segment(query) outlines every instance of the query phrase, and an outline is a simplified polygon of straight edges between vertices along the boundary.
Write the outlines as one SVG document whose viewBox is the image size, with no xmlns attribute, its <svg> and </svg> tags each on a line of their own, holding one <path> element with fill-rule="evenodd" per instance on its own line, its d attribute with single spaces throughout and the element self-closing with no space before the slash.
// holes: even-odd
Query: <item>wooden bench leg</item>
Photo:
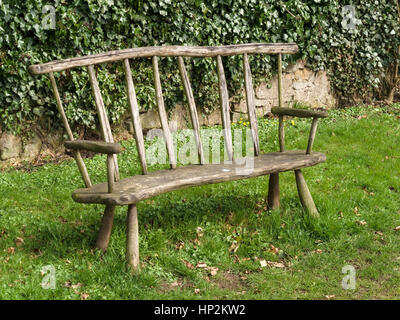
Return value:
<svg viewBox="0 0 400 320">
<path fill-rule="evenodd" d="M 128 266 L 134 272 L 138 271 L 139 267 L 139 236 L 137 210 L 136 206 L 137 205 L 133 204 L 128 206 L 127 225 L 127 235 L 126 254 L 126 258 Z"/>
<path fill-rule="evenodd" d="M 115 206 L 107 205 L 104 212 L 102 219 L 100 228 L 98 236 L 96 243 L 96 248 L 100 249 L 104 252 L 107 250 L 111 234 L 114 216 L 115 210 Z"/>
<path fill-rule="evenodd" d="M 301 203 L 305 210 L 309 212 L 311 216 L 316 217 L 314 218 L 319 218 L 319 214 L 313 200 L 310 192 L 307 186 L 306 182 L 302 173 L 301 170 L 295 170 L 295 174 L 297 187 L 299 196 Z"/>
<path fill-rule="evenodd" d="M 280 200 L 279 179 L 279 173 L 273 173 L 275 174 L 270 174 L 269 181 L 269 189 L 268 193 L 267 204 L 268 210 L 275 209 L 279 208 L 280 204 Z"/>
</svg>

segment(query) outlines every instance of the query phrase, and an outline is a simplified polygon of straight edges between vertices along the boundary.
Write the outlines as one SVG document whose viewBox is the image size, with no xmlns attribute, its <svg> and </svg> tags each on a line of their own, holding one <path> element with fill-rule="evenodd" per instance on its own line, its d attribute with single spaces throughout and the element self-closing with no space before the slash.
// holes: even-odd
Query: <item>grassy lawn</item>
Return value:
<svg viewBox="0 0 400 320">
<path fill-rule="evenodd" d="M 304 214 L 299 201 L 293 172 L 281 173 L 281 209 L 270 212 L 265 210 L 268 176 L 186 189 L 158 196 L 138 204 L 140 231 L 141 274 L 137 276 L 131 276 L 124 267 L 126 206 L 118 208 L 109 250 L 104 256 L 93 248 L 104 206 L 76 204 L 71 198 L 71 192 L 83 184 L 73 160 L 20 170 L 10 169 L 0 174 L 0 299 L 328 299 L 400 299 L 400 231 L 394 230 L 400 223 L 400 104 L 386 108 L 372 107 L 330 111 L 330 117 L 320 122 L 314 149 L 327 153 L 326 163 L 302 170 L 321 216 L 317 222 Z M 286 142 L 289 149 L 304 149 L 307 143 L 310 121 L 297 119 L 287 122 Z M 263 153 L 278 149 L 277 120 L 260 120 L 260 137 Z M 140 172 L 133 141 L 124 141 L 126 150 L 119 161 L 123 177 Z M 85 161 L 95 183 L 105 179 L 105 160 L 101 155 Z M 41 269 L 49 264 L 56 269 L 56 289 L 43 289 Z M 356 272 L 356 289 L 342 289 L 342 267 L 352 265 Z M 199 262 L 205 263 L 208 268 L 196 267 Z"/>
</svg>

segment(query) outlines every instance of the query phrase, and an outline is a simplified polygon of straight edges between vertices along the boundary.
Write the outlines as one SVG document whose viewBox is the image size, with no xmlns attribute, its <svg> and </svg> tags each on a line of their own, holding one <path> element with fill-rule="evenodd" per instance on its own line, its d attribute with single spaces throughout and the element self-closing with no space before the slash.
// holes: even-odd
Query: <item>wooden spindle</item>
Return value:
<svg viewBox="0 0 400 320">
<path fill-rule="evenodd" d="M 232 138 L 230 116 L 229 97 L 227 87 L 225 75 L 222 61 L 221 56 L 217 55 L 217 67 L 219 83 L 219 92 L 221 111 L 223 130 L 224 128 L 225 145 L 228 157 L 228 160 L 233 161 L 233 151 Z"/>
<path fill-rule="evenodd" d="M 284 152 L 285 150 L 285 139 L 284 122 L 284 118 L 283 116 L 279 116 L 279 136 L 280 152 Z"/>
<path fill-rule="evenodd" d="M 115 169 L 113 155 L 109 154 L 107 156 L 107 167 L 108 185 L 108 193 L 112 193 L 114 189 L 114 176 L 115 178 L 114 167 Z"/>
<path fill-rule="evenodd" d="M 159 70 L 158 65 L 158 60 L 157 56 L 153 56 L 153 66 L 154 80 L 156 93 L 156 97 L 158 108 L 160 120 L 162 127 L 166 144 L 168 154 L 171 168 L 176 168 L 176 159 L 174 150 L 172 137 L 169 129 L 167 116 L 164 103 L 161 86 Z"/>
<path fill-rule="evenodd" d="M 141 164 L 143 174 L 147 174 L 147 165 L 145 155 L 145 151 L 143 134 L 139 114 L 139 109 L 138 105 L 134 86 L 131 71 L 130 64 L 128 59 L 124 59 L 124 66 L 127 86 L 128 98 L 128 102 L 130 109 L 131 117 L 133 122 L 134 128 L 134 132 L 136 143 L 137 148 Z"/>
<path fill-rule="evenodd" d="M 200 133 L 200 128 L 198 116 L 195 102 L 189 78 L 185 67 L 183 57 L 178 57 L 179 70 L 187 99 L 188 101 L 193 128 L 194 132 L 194 136 L 197 148 L 200 164 L 204 164 L 205 162 Z"/>
<path fill-rule="evenodd" d="M 260 153 L 259 140 L 258 131 L 258 127 L 256 113 L 254 99 L 254 90 L 253 86 L 251 70 L 249 65 L 247 53 L 243 55 L 243 61 L 244 75 L 245 85 L 246 97 L 248 116 L 250 121 L 250 125 L 253 141 L 255 154 L 257 157 Z"/>
<path fill-rule="evenodd" d="M 73 141 L 74 139 L 72 131 L 70 127 L 66 116 L 64 110 L 59 93 L 55 78 L 53 72 L 50 72 L 49 75 L 54 95 L 56 99 L 56 104 L 57 108 L 62 120 L 65 129 L 70 140 Z M 87 169 L 79 151 L 72 151 L 83 180 L 86 187 L 90 187 L 92 185 Z"/>
<path fill-rule="evenodd" d="M 93 64 L 88 66 L 89 79 L 92 89 L 99 118 L 102 134 L 104 141 L 113 143 L 114 141 L 111 130 L 104 104 L 99 86 Z M 119 181 L 119 175 L 118 164 L 116 155 L 113 155 L 114 170 L 114 177 L 115 181 Z"/>
<path fill-rule="evenodd" d="M 283 107 L 282 86 L 282 55 L 280 52 L 278 55 L 278 95 L 279 107 L 281 108 Z M 285 148 L 285 142 L 284 123 L 283 119 L 284 120 L 283 116 L 279 116 L 279 136 L 280 148 L 280 152 L 284 152 Z"/>
<path fill-rule="evenodd" d="M 314 141 L 317 129 L 318 119 L 319 118 L 313 118 L 311 126 L 311 128 L 308 143 L 307 147 L 306 154 L 310 154 L 312 150 L 312 148 Z"/>
</svg>

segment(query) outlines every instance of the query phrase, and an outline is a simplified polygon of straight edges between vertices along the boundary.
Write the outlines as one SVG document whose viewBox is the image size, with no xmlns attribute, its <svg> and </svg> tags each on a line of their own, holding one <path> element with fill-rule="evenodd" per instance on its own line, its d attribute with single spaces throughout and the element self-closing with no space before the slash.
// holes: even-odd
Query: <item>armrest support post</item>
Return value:
<svg viewBox="0 0 400 320">
<path fill-rule="evenodd" d="M 283 116 L 279 116 L 279 136 L 280 152 L 284 152 L 285 150 L 285 137 Z"/>
<path fill-rule="evenodd" d="M 306 154 L 310 154 L 312 150 L 312 148 L 314 141 L 317 129 L 318 119 L 319 118 L 313 118 L 311 126 L 311 128 L 308 143 L 307 147 Z"/>
<path fill-rule="evenodd" d="M 108 154 L 107 157 L 107 169 L 108 187 L 108 192 L 111 193 L 113 192 L 114 186 L 114 180 L 115 174 L 114 169 L 113 156 L 112 154 Z"/>
</svg>

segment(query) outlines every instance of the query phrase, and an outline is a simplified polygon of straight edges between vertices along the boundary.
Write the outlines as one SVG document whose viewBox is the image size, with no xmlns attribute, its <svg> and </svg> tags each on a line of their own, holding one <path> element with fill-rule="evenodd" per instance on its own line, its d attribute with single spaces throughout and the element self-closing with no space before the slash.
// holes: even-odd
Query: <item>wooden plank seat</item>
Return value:
<svg viewBox="0 0 400 320">
<path fill-rule="evenodd" d="M 139 234 L 138 215 L 136 205 L 139 201 L 167 192 L 187 187 L 216 183 L 266 175 L 270 175 L 267 201 L 269 209 L 279 208 L 279 172 L 294 170 L 300 202 L 313 217 L 318 217 L 318 213 L 302 173 L 300 169 L 312 166 L 325 161 L 325 155 L 312 150 L 317 128 L 318 119 L 326 117 L 326 112 L 313 110 L 301 110 L 283 107 L 282 88 L 282 54 L 292 54 L 298 52 L 298 46 L 294 43 L 262 44 L 244 44 L 210 47 L 180 46 L 166 46 L 126 49 L 50 62 L 28 67 L 33 75 L 48 74 L 60 116 L 69 139 L 64 146 L 72 151 L 85 186 L 73 192 L 72 197 L 76 202 L 105 204 L 105 208 L 96 244 L 97 248 L 106 251 L 111 234 L 116 205 L 128 205 L 127 224 L 126 257 L 129 267 L 136 272 L 139 267 Z M 103 100 L 96 72 L 96 65 L 110 62 L 121 63 L 125 74 L 128 109 L 131 117 L 142 174 L 131 177 L 120 179 L 117 156 L 122 150 L 121 146 L 114 142 L 105 104 Z M 227 162 L 208 165 L 202 143 L 202 132 L 200 128 L 196 105 L 188 73 L 185 66 L 185 57 L 215 58 L 220 100 L 222 131 Z M 170 130 L 163 95 L 158 64 L 160 57 L 176 57 L 179 71 L 191 118 L 193 135 L 199 164 L 180 166 Z M 130 59 L 142 59 L 150 57 L 153 69 L 155 96 L 169 163 L 170 169 L 148 172 L 145 147 L 134 83 L 131 72 Z M 270 54 L 277 55 L 278 67 L 278 95 L 279 106 L 272 108 L 271 112 L 279 118 L 279 151 L 261 155 L 252 76 L 248 56 L 256 54 Z M 102 141 L 92 141 L 76 140 L 70 127 L 63 105 L 66 100 L 60 95 L 54 73 L 74 68 L 86 67 L 88 74 L 98 118 Z M 253 153 L 252 157 L 246 159 L 250 166 L 240 164 L 242 159 L 235 159 L 231 125 L 231 109 L 222 56 L 242 55 L 244 83 L 248 117 L 250 124 Z M 291 116 L 313 118 L 306 151 L 285 151 L 284 116 Z M 107 182 L 93 185 L 81 154 L 81 150 L 106 154 Z"/>
<path fill-rule="evenodd" d="M 87 188 L 78 189 L 73 192 L 72 196 L 75 201 L 81 203 L 94 203 L 112 205 L 124 205 L 135 204 L 140 201 L 163 193 L 188 187 L 222 182 L 243 179 L 298 169 L 313 166 L 326 160 L 325 154 L 318 152 L 313 152 L 307 156 L 303 151 L 292 151 L 265 153 L 248 161 L 254 161 L 254 168 L 246 172 L 241 164 L 220 164 L 190 165 L 179 167 L 174 170 L 162 170 L 151 172 L 146 175 L 139 175 L 120 180 L 114 184 L 113 193 L 108 193 L 108 187 L 107 183 L 97 184 Z M 239 158 L 237 163 L 244 163 Z"/>
</svg>

